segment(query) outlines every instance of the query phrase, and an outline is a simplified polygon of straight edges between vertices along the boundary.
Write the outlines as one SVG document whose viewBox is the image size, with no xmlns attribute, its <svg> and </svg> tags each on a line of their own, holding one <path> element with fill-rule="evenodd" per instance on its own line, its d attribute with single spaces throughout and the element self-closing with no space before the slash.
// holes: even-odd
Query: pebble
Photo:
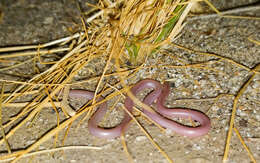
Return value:
<svg viewBox="0 0 260 163">
<path fill-rule="evenodd" d="M 143 141 L 147 139 L 146 136 L 137 136 L 135 140 L 136 141 L 138 142 Z"/>
<path fill-rule="evenodd" d="M 45 24 L 52 24 L 54 20 L 54 18 L 52 17 L 46 17 L 43 22 Z"/>
</svg>

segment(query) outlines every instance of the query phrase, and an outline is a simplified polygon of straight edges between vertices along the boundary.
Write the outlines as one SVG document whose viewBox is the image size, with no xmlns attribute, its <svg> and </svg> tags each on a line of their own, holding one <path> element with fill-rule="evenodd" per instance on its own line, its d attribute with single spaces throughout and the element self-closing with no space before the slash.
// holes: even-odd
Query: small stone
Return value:
<svg viewBox="0 0 260 163">
<path fill-rule="evenodd" d="M 43 23 L 46 24 L 52 24 L 54 20 L 54 18 L 52 17 L 48 17 L 44 19 Z"/>
<path fill-rule="evenodd" d="M 138 142 L 146 140 L 146 136 L 137 136 L 135 140 Z"/>
<path fill-rule="evenodd" d="M 169 136 L 173 135 L 173 131 L 167 128 L 165 131 L 166 131 L 166 135 Z"/>
<path fill-rule="evenodd" d="M 247 127 L 248 125 L 247 126 L 248 122 L 249 121 L 242 119 L 239 121 L 239 125 L 242 127 Z"/>
<path fill-rule="evenodd" d="M 201 150 L 201 148 L 198 144 L 194 144 L 193 147 L 194 150 Z"/>
</svg>

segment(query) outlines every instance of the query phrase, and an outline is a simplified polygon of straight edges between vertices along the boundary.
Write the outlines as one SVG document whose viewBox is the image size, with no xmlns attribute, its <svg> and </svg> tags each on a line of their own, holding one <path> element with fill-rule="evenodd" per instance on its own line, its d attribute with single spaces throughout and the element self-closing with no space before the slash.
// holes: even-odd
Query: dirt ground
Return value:
<svg viewBox="0 0 260 163">
<path fill-rule="evenodd" d="M 152 78 L 161 81 L 170 80 L 172 83 L 171 94 L 167 102 L 167 106 L 172 107 L 177 106 L 197 109 L 207 114 L 211 120 L 212 127 L 208 135 L 195 139 L 191 139 L 171 133 L 163 133 L 155 126 L 148 123 L 143 118 L 139 119 L 155 140 L 174 162 L 179 163 L 187 162 L 197 163 L 218 162 L 222 161 L 234 96 L 251 75 L 248 71 L 229 62 L 223 61 L 210 64 L 211 69 L 197 70 L 192 68 L 182 69 L 149 69 L 141 71 L 136 75 L 135 81 L 147 78 Z M 75 1 L 65 0 L 47 0 L 43 1 L 25 0 L 0 1 L 0 9 L 2 17 L 0 21 L 0 47 L 36 44 L 43 43 L 70 35 L 79 29 L 80 15 Z M 198 51 L 211 52 L 231 59 L 249 68 L 253 68 L 260 63 L 260 46 L 248 41 L 249 35 L 255 40 L 260 40 L 260 20 L 222 18 L 216 17 L 195 20 L 188 20 L 180 38 L 176 40 L 176 43 Z M 20 160 L 20 162 L 54 162 L 71 163 L 75 162 L 114 163 L 129 162 L 119 138 L 110 140 L 98 139 L 88 133 L 86 122 L 77 128 L 77 120 L 72 126 L 64 145 L 84 145 L 101 147 L 101 150 L 74 149 L 39 155 Z M 258 162 L 260 159 L 260 75 L 257 74 L 239 101 L 239 106 L 236 114 L 235 125 Z M 38 116 L 34 122 L 28 123 L 13 136 L 9 140 L 12 149 L 17 150 L 30 146 L 38 138 L 56 125 L 56 116 L 52 109 L 46 107 Z M 150 142 L 136 124 L 132 123 L 131 127 L 126 133 L 126 140 L 129 151 L 135 162 L 146 163 L 163 163 L 168 161 L 161 154 Z M 231 140 L 229 159 L 229 163 L 250 162 L 249 156 L 234 133 Z M 191 63 L 202 62 L 211 58 L 188 53 L 169 45 L 168 51 L 175 56 Z M 25 80 L 31 77 L 30 71 L 26 67 L 8 72 L 0 72 L 0 79 L 19 80 Z M 222 1 L 213 0 L 213 4 L 219 9 L 227 9 L 257 2 L 257 0 L 240 0 Z M 146 64 L 153 64 L 159 61 L 170 64 L 176 64 L 174 59 L 161 54 L 149 58 Z M 122 115 L 112 111 L 109 121 L 112 125 L 120 122 Z M 17 108 L 7 109 L 3 108 L 3 115 L 8 117 L 18 112 Z M 260 9 L 241 13 L 239 15 L 256 16 L 260 17 Z M 50 140 L 40 146 L 39 149 L 51 148 L 54 140 Z M 78 0 L 83 12 L 88 9 L 83 0 Z M 0 152 L 6 152 L 6 145 L 1 145 Z M 84 85 L 80 88 L 93 89 L 95 85 L 90 86 Z M 61 141 L 65 133 L 62 132 L 59 136 Z M 84 77 L 84 72 L 78 76 Z M 61 113 L 61 119 L 66 118 Z M 225 95 L 219 97 L 220 93 Z"/>
</svg>

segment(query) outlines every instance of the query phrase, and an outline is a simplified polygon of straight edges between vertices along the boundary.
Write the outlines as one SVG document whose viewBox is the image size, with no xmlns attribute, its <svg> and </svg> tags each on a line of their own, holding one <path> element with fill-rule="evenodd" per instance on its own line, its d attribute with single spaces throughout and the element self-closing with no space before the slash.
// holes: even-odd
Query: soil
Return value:
<svg viewBox="0 0 260 163">
<path fill-rule="evenodd" d="M 197 109 L 207 114 L 211 118 L 212 128 L 206 136 L 194 139 L 187 138 L 171 133 L 163 133 L 155 126 L 141 118 L 139 119 L 155 140 L 174 162 L 178 163 L 189 162 L 195 163 L 222 162 L 229 123 L 233 104 L 234 96 L 251 75 L 248 71 L 229 62 L 223 61 L 209 65 L 213 69 L 197 70 L 192 68 L 182 69 L 149 69 L 141 71 L 136 75 L 135 82 L 145 78 L 152 78 L 161 81 L 172 81 L 171 94 L 167 102 L 167 106 L 172 107 L 176 106 Z M 0 2 L 1 17 L 0 22 L 0 47 L 37 44 L 47 42 L 70 35 L 80 29 L 80 14 L 76 1 L 64 0 L 47 0 L 43 1 L 25 0 L 9 0 Z M 182 32 L 181 37 L 174 42 L 197 51 L 209 52 L 229 58 L 249 68 L 255 67 L 260 62 L 260 46 L 248 41 L 249 36 L 256 40 L 260 40 L 260 20 L 236 19 L 215 17 L 206 19 L 188 20 Z M 110 140 L 99 139 L 89 134 L 86 121 L 78 127 L 76 122 L 72 125 L 64 145 L 84 145 L 101 147 L 101 150 L 74 149 L 39 155 L 22 159 L 18 162 L 59 162 L 68 163 L 79 162 L 114 163 L 129 162 L 119 138 Z M 239 105 L 236 115 L 235 126 L 239 131 L 245 142 L 252 152 L 256 160 L 260 162 L 260 77 L 258 73 L 253 80 L 239 101 Z M 45 133 L 56 125 L 56 115 L 51 108 L 45 108 L 36 118 L 34 122 L 27 123 L 13 136 L 8 140 L 14 151 L 28 147 Z M 150 142 L 136 124 L 132 123 L 125 136 L 129 152 L 135 162 L 150 163 L 163 163 L 168 161 L 162 155 Z M 240 162 L 250 162 L 250 158 L 234 132 L 230 147 L 229 162 L 233 163 Z M 168 52 L 175 56 L 191 63 L 203 62 L 214 58 L 188 53 L 172 46 L 168 46 Z M 214 0 L 213 4 L 221 10 L 254 3 L 258 0 L 234 0 L 230 1 L 220 0 Z M 24 68 L 6 73 L 0 72 L 0 78 L 12 80 L 25 80 L 30 77 L 30 71 Z M 176 64 L 175 60 L 168 56 L 160 54 L 149 58 L 146 64 L 153 64 L 159 61 L 168 64 Z M 3 109 L 4 121 L 10 116 L 18 112 L 17 108 Z M 116 112 L 112 112 L 108 121 L 113 121 L 112 125 L 119 122 L 122 116 Z M 239 15 L 256 16 L 260 17 L 260 9 L 237 14 Z M 39 146 L 39 150 L 53 147 L 54 138 Z M 82 11 L 88 11 L 84 0 L 79 0 L 78 3 Z M 6 152 L 6 145 L 1 145 L 0 151 Z M 90 86 L 83 85 L 82 88 L 93 89 L 94 85 Z M 59 134 L 59 141 L 63 138 L 65 131 Z M 61 120 L 65 120 L 65 116 L 61 114 Z M 214 98 L 221 94 L 230 94 L 226 95 Z M 22 76 L 16 74 L 24 74 Z"/>
</svg>

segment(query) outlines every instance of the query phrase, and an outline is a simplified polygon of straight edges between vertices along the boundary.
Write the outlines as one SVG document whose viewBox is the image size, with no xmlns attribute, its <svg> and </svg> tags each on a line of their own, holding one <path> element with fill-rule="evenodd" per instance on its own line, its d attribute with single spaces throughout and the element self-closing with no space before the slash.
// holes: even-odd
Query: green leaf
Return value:
<svg viewBox="0 0 260 163">
<path fill-rule="evenodd" d="M 186 6 L 187 5 L 178 5 L 173 12 L 173 14 L 175 14 L 163 28 L 161 32 L 155 41 L 155 43 L 157 43 L 166 39 L 174 27 L 182 13 Z M 185 1 L 180 1 L 183 2 Z"/>
<path fill-rule="evenodd" d="M 130 57 L 130 61 L 133 63 L 135 63 L 140 49 L 140 45 L 137 45 L 132 42 L 130 44 L 126 44 L 126 48 Z"/>
</svg>

